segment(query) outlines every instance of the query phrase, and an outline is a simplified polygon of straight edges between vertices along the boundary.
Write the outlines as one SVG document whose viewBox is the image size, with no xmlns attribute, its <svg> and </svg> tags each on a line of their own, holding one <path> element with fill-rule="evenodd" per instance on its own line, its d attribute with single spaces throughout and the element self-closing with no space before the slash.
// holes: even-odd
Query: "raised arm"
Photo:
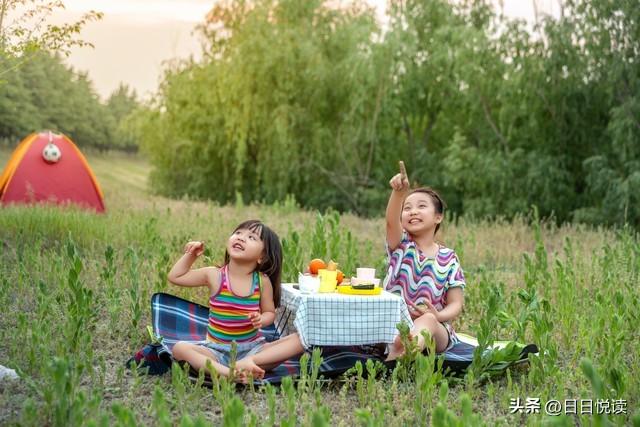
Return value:
<svg viewBox="0 0 640 427">
<path fill-rule="evenodd" d="M 211 289 L 215 281 L 213 278 L 217 273 L 216 267 L 208 267 L 191 270 L 191 267 L 195 261 L 204 251 L 204 242 L 189 242 L 185 247 L 185 253 L 176 263 L 169 272 L 168 276 L 168 280 L 175 285 L 188 287 L 207 286 Z"/>
<path fill-rule="evenodd" d="M 392 191 L 388 203 L 386 211 L 386 239 L 390 250 L 394 250 L 400 243 L 402 236 L 401 214 L 402 210 L 402 203 L 409 191 L 409 182 L 404 170 L 404 166 L 401 161 L 401 173 L 397 174 L 389 181 Z"/>
</svg>

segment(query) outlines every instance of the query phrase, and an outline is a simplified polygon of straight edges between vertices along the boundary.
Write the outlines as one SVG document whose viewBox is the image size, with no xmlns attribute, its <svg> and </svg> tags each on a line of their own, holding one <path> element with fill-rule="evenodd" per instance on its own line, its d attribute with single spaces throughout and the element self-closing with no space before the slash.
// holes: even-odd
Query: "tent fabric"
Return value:
<svg viewBox="0 0 640 427">
<path fill-rule="evenodd" d="M 151 297 L 153 331 L 157 336 L 162 337 L 162 349 L 159 349 L 159 358 L 166 360 L 176 342 L 181 341 L 188 341 L 195 342 L 204 340 L 208 321 L 208 308 L 184 299 L 165 293 L 156 293 Z M 363 364 L 370 359 L 377 361 L 384 362 L 384 356 L 376 346 L 333 346 L 321 348 L 323 360 L 319 370 L 321 375 L 327 378 L 336 377 L 354 366 L 360 360 Z M 478 344 L 473 337 L 463 334 L 458 334 L 460 342 L 444 354 L 443 369 L 458 374 L 463 373 L 473 360 L 473 353 Z M 267 372 L 263 380 L 255 380 L 256 385 L 268 383 L 279 384 L 284 376 L 298 377 L 300 373 L 300 367 L 299 358 L 292 358 L 274 369 Z M 528 353 L 538 353 L 536 345 L 519 345 L 520 354 L 518 358 L 508 363 L 501 363 L 499 367 L 502 371 L 513 364 L 527 361 Z M 279 338 L 279 332 L 272 326 L 261 330 L 267 341 L 272 341 Z M 495 347 L 504 347 L 507 342 L 495 342 Z M 391 368 L 396 364 L 391 362 L 386 365 Z"/>
<path fill-rule="evenodd" d="M 43 132 L 32 134 L 25 138 L 14 151 L 0 178 L 0 204 L 46 202 L 60 204 L 71 203 L 100 212 L 105 212 L 103 194 L 93 173 L 84 156 L 73 142 L 65 135 Z M 41 152 L 50 141 L 54 143 L 61 150 L 62 156 L 57 163 L 49 163 L 44 160 Z"/>
</svg>

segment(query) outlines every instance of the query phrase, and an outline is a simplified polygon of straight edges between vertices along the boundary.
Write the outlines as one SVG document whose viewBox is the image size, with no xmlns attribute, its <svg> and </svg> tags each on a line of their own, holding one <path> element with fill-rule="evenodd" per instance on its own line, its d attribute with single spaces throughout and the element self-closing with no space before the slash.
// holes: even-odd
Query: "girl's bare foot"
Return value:
<svg viewBox="0 0 640 427">
<path fill-rule="evenodd" d="M 393 343 L 389 345 L 389 351 L 387 356 L 386 361 L 389 361 L 394 360 L 399 357 L 404 353 L 404 346 L 403 346 L 399 335 L 395 338 Z"/>
<path fill-rule="evenodd" d="M 394 360 L 401 356 L 405 353 L 405 349 L 403 345 L 399 334 L 395 338 L 393 343 L 389 347 L 389 352 L 385 361 L 389 361 Z M 410 332 L 408 336 L 409 341 L 415 341 L 415 335 Z"/>
<path fill-rule="evenodd" d="M 245 383 L 248 381 L 250 375 L 255 379 L 263 379 L 265 372 L 265 370 L 259 367 L 254 361 L 252 357 L 247 357 L 237 362 L 236 363 L 236 380 Z"/>
</svg>

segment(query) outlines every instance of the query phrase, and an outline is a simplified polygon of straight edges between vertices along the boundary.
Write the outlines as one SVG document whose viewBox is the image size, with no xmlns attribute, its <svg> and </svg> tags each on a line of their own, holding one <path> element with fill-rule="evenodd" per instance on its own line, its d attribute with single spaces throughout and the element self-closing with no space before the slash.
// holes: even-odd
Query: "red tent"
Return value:
<svg viewBox="0 0 640 427">
<path fill-rule="evenodd" d="M 5 169 L 0 177 L 0 204 L 19 203 L 48 202 L 59 204 L 73 203 L 100 212 L 104 212 L 103 194 L 92 171 L 85 158 L 77 147 L 67 136 L 50 132 L 33 133 L 25 138 L 14 151 Z"/>
</svg>

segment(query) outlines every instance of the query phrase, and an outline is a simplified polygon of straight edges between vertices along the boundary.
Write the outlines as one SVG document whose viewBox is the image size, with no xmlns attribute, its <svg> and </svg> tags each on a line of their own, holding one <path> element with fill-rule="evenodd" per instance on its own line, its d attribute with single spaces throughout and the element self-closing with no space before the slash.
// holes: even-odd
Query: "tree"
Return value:
<svg viewBox="0 0 640 427">
<path fill-rule="evenodd" d="M 53 129 L 66 133 L 81 146 L 91 146 L 101 149 L 117 148 L 132 151 L 137 149 L 136 143 L 124 124 L 126 118 L 138 105 L 135 92 L 129 93 L 129 87 L 122 86 L 109 98 L 107 105 L 103 105 L 98 98 L 86 73 L 76 72 L 62 64 L 61 55 L 68 55 L 72 46 L 93 46 L 77 37 L 81 29 L 88 22 L 101 19 L 102 14 L 92 11 L 85 14 L 76 22 L 60 25 L 47 24 L 46 21 L 55 10 L 64 8 L 63 1 L 47 0 L 0 0 L 0 138 L 7 140 L 16 140 L 37 129 Z"/>
<path fill-rule="evenodd" d="M 594 150 L 583 162 L 586 174 L 586 192 L 588 199 L 586 206 L 576 212 L 576 219 L 597 223 L 640 226 L 640 197 L 636 189 L 640 186 L 640 11 L 636 1 L 624 0 L 612 3 L 600 0 L 588 1 L 568 1 L 570 22 L 579 38 L 579 48 L 587 60 L 587 72 L 585 77 L 601 86 L 604 93 L 603 105 L 607 114 L 603 133 L 598 140 L 598 150 Z"/>
<path fill-rule="evenodd" d="M 14 69 L 5 75 L 7 84 L 0 85 L 0 138 L 7 140 L 18 140 L 32 132 L 43 129 L 50 129 L 64 132 L 82 147 L 90 146 L 101 149 L 116 149 L 135 150 L 135 143 L 125 131 L 120 129 L 126 118 L 138 105 L 134 93 L 129 93 L 129 89 L 123 86 L 113 94 L 106 106 L 101 102 L 86 74 L 77 72 L 65 65 L 59 55 L 52 55 L 42 51 L 33 55 L 30 61 L 19 69 Z"/>
<path fill-rule="evenodd" d="M 229 203 L 240 193 L 248 201 L 276 201 L 292 194 L 306 206 L 329 206 L 360 211 L 367 187 L 372 186 L 381 107 L 390 85 L 388 67 L 383 64 L 385 52 L 371 48 L 377 31 L 372 10 L 361 5 L 345 10 L 335 10 L 318 1 L 264 1 L 252 2 L 223 2 L 216 5 L 204 30 L 209 42 L 203 63 L 187 63 L 182 67 L 168 72 L 162 87 L 157 111 L 141 136 L 156 168 L 152 181 L 157 188 L 170 195 L 188 194 Z"/>
<path fill-rule="evenodd" d="M 154 166 L 152 185 L 162 193 L 174 196 L 186 194 L 230 203 L 240 194 L 246 201 L 276 201 L 292 194 L 304 207 L 341 209 L 366 214 L 383 212 L 388 179 L 396 170 L 397 160 L 405 159 L 413 181 L 440 188 L 455 214 L 509 217 L 528 213 L 533 204 L 541 215 L 561 222 L 574 220 L 614 224 L 640 224 L 640 199 L 635 190 L 640 183 L 640 9 L 634 0 L 566 0 L 561 18 L 539 17 L 533 31 L 523 21 L 511 20 L 495 13 L 489 0 L 405 0 L 391 3 L 389 26 L 383 32 L 369 9 L 358 3 L 349 8 L 337 8 L 330 1 L 248 0 L 217 2 L 202 30 L 208 41 L 202 62 L 188 62 L 167 71 L 160 93 L 151 109 L 137 112 L 131 127 L 138 130 Z"/>
<path fill-rule="evenodd" d="M 82 40 L 77 37 L 82 27 L 89 22 L 101 19 L 103 14 L 95 11 L 91 11 L 85 14 L 76 22 L 59 25 L 46 24 L 46 20 L 55 10 L 65 8 L 62 0 L 0 0 L 0 56 L 18 59 L 12 63 L 6 64 L 0 71 L 0 78 L 11 70 L 25 63 L 37 50 L 44 50 L 68 55 L 72 46 L 92 46 L 91 43 Z"/>
<path fill-rule="evenodd" d="M 110 132 L 110 144 L 111 148 L 116 148 L 128 151 L 137 151 L 137 143 L 134 132 L 132 130 L 131 126 L 128 122 L 128 118 L 140 107 L 135 90 L 130 89 L 126 84 L 121 84 L 109 97 L 106 104 L 106 108 L 109 117 L 106 118 L 109 124 Z"/>
</svg>

